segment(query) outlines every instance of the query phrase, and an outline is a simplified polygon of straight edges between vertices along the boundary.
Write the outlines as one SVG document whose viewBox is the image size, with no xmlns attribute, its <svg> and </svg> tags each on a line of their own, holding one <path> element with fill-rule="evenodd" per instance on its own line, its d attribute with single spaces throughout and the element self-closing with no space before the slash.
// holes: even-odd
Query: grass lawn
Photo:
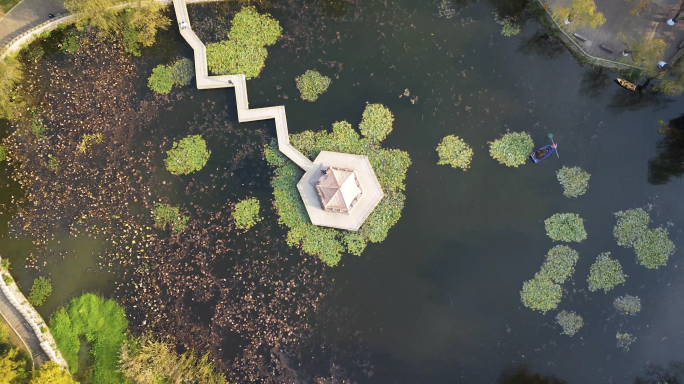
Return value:
<svg viewBox="0 0 684 384">
<path fill-rule="evenodd" d="M 0 0 L 0 6 L 2 10 L 2 14 L 6 13 L 21 1 L 19 0 Z"/>
</svg>

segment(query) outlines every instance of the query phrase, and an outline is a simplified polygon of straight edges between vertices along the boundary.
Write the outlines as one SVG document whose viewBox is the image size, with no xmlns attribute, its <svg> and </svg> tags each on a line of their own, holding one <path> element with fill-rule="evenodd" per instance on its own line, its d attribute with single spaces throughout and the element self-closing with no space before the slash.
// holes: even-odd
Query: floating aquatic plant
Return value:
<svg viewBox="0 0 684 384">
<path fill-rule="evenodd" d="M 190 59 L 184 58 L 177 61 L 172 65 L 167 65 L 161 64 L 154 68 L 151 75 L 148 79 L 148 87 L 155 92 L 161 94 L 168 94 L 174 85 L 181 85 L 181 86 L 189 84 L 194 75 L 194 64 Z"/>
<path fill-rule="evenodd" d="M 675 251 L 675 245 L 668 237 L 668 233 L 667 229 L 661 227 L 653 230 L 649 230 L 642 236 L 638 238 L 634 244 L 634 248 L 638 260 L 640 264 L 650 269 L 655 269 L 660 267 L 666 265 L 669 258 Z"/>
<path fill-rule="evenodd" d="M 635 242 L 648 231 L 648 223 L 650 222 L 649 213 L 640 208 L 614 213 L 618 220 L 613 232 L 618 244 L 624 247 L 633 247 Z"/>
<path fill-rule="evenodd" d="M 570 312 L 563 310 L 556 317 L 556 321 L 563 329 L 562 335 L 563 334 L 570 336 L 574 336 L 584 324 L 582 317 L 578 315 L 574 312 Z"/>
<path fill-rule="evenodd" d="M 216 74 L 243 74 L 248 79 L 258 76 L 263 68 L 268 54 L 266 47 L 274 44 L 282 32 L 281 25 L 268 14 L 259 14 L 254 7 L 248 6 L 237 13 L 233 19 L 231 29 L 228 34 L 228 40 L 207 44 L 207 64 L 209 69 Z"/>
<path fill-rule="evenodd" d="M 174 142 L 171 150 L 167 151 L 167 157 L 165 160 L 166 169 L 171 173 L 175 175 L 185 175 L 202 169 L 208 160 L 211 153 L 207 148 L 205 140 L 199 135 L 192 135 L 182 139 L 178 142 Z"/>
<path fill-rule="evenodd" d="M 587 280 L 590 291 L 595 291 L 601 289 L 606 293 L 617 285 L 624 283 L 627 276 L 623 272 L 619 261 L 610 258 L 610 251 L 599 255 L 594 263 L 590 268 L 590 274 Z"/>
<path fill-rule="evenodd" d="M 540 274 L 559 284 L 565 282 L 567 278 L 571 276 L 574 272 L 575 265 L 578 259 L 578 253 L 567 246 L 563 245 L 558 245 L 549 251 L 544 262 L 541 269 Z"/>
<path fill-rule="evenodd" d="M 537 273 L 534 278 L 524 282 L 520 293 L 522 304 L 531 309 L 540 311 L 544 313 L 548 311 L 556 308 L 562 297 L 562 290 L 559 284 L 555 283 L 545 276 Z"/>
<path fill-rule="evenodd" d="M 570 168 L 563 166 L 556 174 L 559 181 L 564 189 L 564 195 L 568 197 L 576 197 L 585 193 L 588 187 L 588 182 L 590 178 L 590 174 L 577 167 Z"/>
<path fill-rule="evenodd" d="M 248 230 L 258 222 L 261 221 L 261 217 L 259 216 L 260 206 L 259 200 L 253 197 L 239 201 L 235 206 L 235 210 L 231 213 L 237 229 Z"/>
<path fill-rule="evenodd" d="M 362 120 L 359 125 L 359 129 L 362 135 L 375 142 L 382 142 L 392 130 L 394 118 L 390 110 L 381 104 L 368 104 L 365 109 L 362 116 Z"/>
<path fill-rule="evenodd" d="M 636 315 L 641 309 L 641 305 L 640 298 L 635 296 L 626 295 L 618 297 L 614 300 L 614 307 L 624 315 Z"/>
<path fill-rule="evenodd" d="M 303 100 L 312 102 L 317 100 L 318 97 L 326 91 L 331 83 L 331 79 L 329 77 L 325 76 L 314 70 L 307 70 L 304 74 L 296 78 L 296 85 Z"/>
<path fill-rule="evenodd" d="M 461 168 L 464 170 L 468 169 L 473 155 L 473 151 L 470 146 L 457 136 L 453 135 L 450 135 L 443 138 L 437 148 L 437 152 L 439 157 L 438 165 L 450 165 L 454 168 Z"/>
<path fill-rule="evenodd" d="M 103 137 L 102 133 L 97 133 L 93 134 L 84 134 L 81 140 L 77 146 L 77 153 L 81 154 L 85 154 L 92 145 L 102 143 L 103 141 Z"/>
<path fill-rule="evenodd" d="M 614 235 L 619 245 L 634 248 L 639 263 L 644 266 L 650 269 L 655 269 L 660 267 L 666 265 L 669 258 L 675 251 L 675 245 L 668 237 L 668 233 L 667 229 L 661 227 L 652 230 L 647 227 L 650 220 L 649 213 L 640 208 L 620 212 L 615 214 L 618 218 L 617 224 L 614 228 Z"/>
<path fill-rule="evenodd" d="M 517 24 L 515 18 L 509 17 L 499 18 L 498 14 L 494 13 L 494 17 L 496 22 L 502 27 L 501 34 L 508 37 L 516 35 L 520 33 L 520 26 Z"/>
<path fill-rule="evenodd" d="M 156 228 L 165 229 L 169 226 L 174 233 L 179 233 L 185 230 L 189 217 L 180 214 L 179 207 L 174 207 L 167 204 L 156 203 L 153 210 L 152 215 L 155 223 L 154 224 Z"/>
<path fill-rule="evenodd" d="M 588 238 L 583 224 L 583 220 L 577 214 L 567 213 L 557 213 L 544 221 L 547 234 L 553 241 L 576 242 L 580 242 Z"/>
<path fill-rule="evenodd" d="M 50 295 L 51 295 L 53 288 L 50 282 L 50 280 L 44 277 L 40 277 L 36 279 L 35 278 L 33 284 L 28 297 L 28 301 L 35 306 L 41 306 Z"/>
<path fill-rule="evenodd" d="M 618 348 L 622 348 L 625 352 L 629 351 L 629 347 L 636 339 L 634 336 L 628 333 L 623 333 L 617 332 L 616 337 L 617 341 L 616 344 Z"/>
<path fill-rule="evenodd" d="M 0 145 L 0 162 L 5 161 L 7 156 L 7 149 L 4 145 Z"/>
<path fill-rule="evenodd" d="M 512 132 L 504 135 L 490 144 L 490 155 L 500 163 L 510 167 L 517 167 L 525 163 L 532 152 L 534 145 L 532 138 L 526 132 Z"/>
</svg>

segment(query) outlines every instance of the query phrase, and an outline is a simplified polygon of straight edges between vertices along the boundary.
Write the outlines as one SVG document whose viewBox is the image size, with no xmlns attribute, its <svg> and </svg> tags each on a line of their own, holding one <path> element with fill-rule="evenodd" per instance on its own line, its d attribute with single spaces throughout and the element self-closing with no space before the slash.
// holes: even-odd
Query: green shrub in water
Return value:
<svg viewBox="0 0 684 384">
<path fill-rule="evenodd" d="M 636 315 L 641 309 L 641 305 L 640 298 L 635 296 L 626 295 L 618 297 L 614 300 L 614 307 L 621 313 L 625 315 Z"/>
<path fill-rule="evenodd" d="M 184 58 L 177 61 L 172 65 L 167 65 L 161 64 L 154 68 L 151 75 L 148 79 L 148 87 L 155 92 L 161 94 L 168 94 L 174 85 L 181 85 L 181 86 L 189 84 L 194 75 L 194 65 L 190 59 Z"/>
<path fill-rule="evenodd" d="M 582 317 L 578 315 L 574 312 L 570 312 L 563 310 L 556 317 L 556 321 L 563 329 L 562 335 L 563 334 L 570 336 L 574 336 L 584 324 Z"/>
<path fill-rule="evenodd" d="M 118 383 L 123 382 L 123 378 L 118 369 L 118 356 L 128 324 L 125 314 L 124 309 L 112 300 L 106 300 L 91 293 L 86 293 L 70 301 L 68 308 L 61 307 L 50 318 L 50 330 L 60 351 L 67 362 L 71 373 L 78 372 L 78 354 L 80 346 L 79 338 L 84 337 L 90 344 L 90 353 L 93 357 L 93 364 L 90 374 L 89 382 L 101 384 Z"/>
<path fill-rule="evenodd" d="M 7 156 L 7 149 L 4 145 L 0 145 L 0 162 L 5 161 Z"/>
<path fill-rule="evenodd" d="M 625 211 L 621 211 L 614 214 L 618 219 L 613 232 L 618 244 L 624 247 L 633 247 L 636 241 L 648 231 L 648 224 L 650 221 L 649 213 L 640 208 Z"/>
<path fill-rule="evenodd" d="M 322 75 L 318 72 L 314 70 L 307 70 L 304 74 L 296 78 L 296 85 L 303 100 L 313 102 L 322 94 L 326 92 L 331 82 L 330 78 Z"/>
<path fill-rule="evenodd" d="M 622 348 L 625 352 L 629 351 L 629 347 L 636 339 L 635 337 L 628 333 L 623 333 L 617 332 L 616 337 L 617 340 L 616 345 L 618 348 Z"/>
<path fill-rule="evenodd" d="M 675 245 L 668 237 L 668 231 L 664 228 L 655 228 L 657 229 L 647 231 L 644 235 L 638 238 L 634 244 L 634 248 L 638 260 L 640 264 L 650 269 L 655 269 L 666 265 L 669 258 L 675 252 Z"/>
<path fill-rule="evenodd" d="M 167 157 L 165 160 L 166 169 L 171 173 L 175 175 L 186 175 L 202 169 L 210 157 L 211 152 L 207 149 L 205 140 L 199 135 L 192 135 L 182 139 L 178 142 L 174 142 L 171 150 L 167 151 Z"/>
<path fill-rule="evenodd" d="M 260 206 L 259 200 L 252 197 L 240 201 L 235 205 L 235 209 L 232 214 L 233 219 L 235 223 L 236 228 L 246 230 L 248 230 L 258 222 L 261 221 L 261 217 L 259 216 Z"/>
<path fill-rule="evenodd" d="M 179 233 L 185 230 L 189 217 L 180 214 L 179 207 L 174 207 L 167 204 L 156 203 L 153 210 L 152 215 L 155 222 L 154 226 L 160 229 L 166 229 L 168 225 L 174 233 Z"/>
<path fill-rule="evenodd" d="M 590 274 L 587 280 L 590 291 L 595 291 L 601 289 L 606 293 L 617 285 L 624 284 L 627 276 L 623 272 L 619 261 L 610 258 L 610 251 L 599 255 L 594 263 L 590 268 Z"/>
<path fill-rule="evenodd" d="M 359 125 L 359 129 L 362 135 L 368 139 L 375 142 L 381 142 L 391 133 L 394 119 L 393 115 L 390 110 L 381 104 L 367 104 L 362 116 L 362 120 Z"/>
<path fill-rule="evenodd" d="M 548 311 L 556 308 L 562 297 L 562 290 L 559 284 L 556 284 L 547 277 L 538 273 L 534 278 L 523 283 L 523 287 L 520 293 L 522 303 L 527 307 L 531 309 L 540 311 L 544 313 Z"/>
<path fill-rule="evenodd" d="M 549 251 L 544 262 L 541 269 L 540 274 L 559 284 L 565 282 L 567 278 L 571 276 L 574 272 L 575 265 L 578 259 L 578 253 L 567 246 L 563 245 L 558 245 Z"/>
<path fill-rule="evenodd" d="M 464 170 L 468 169 L 473 155 L 473 151 L 470 146 L 457 136 L 453 135 L 450 135 L 443 138 L 437 148 L 437 152 L 439 157 L 438 165 L 450 165 L 454 168 L 461 168 Z"/>
<path fill-rule="evenodd" d="M 583 220 L 577 214 L 567 213 L 559 214 L 561 213 L 552 216 L 544 222 L 547 234 L 553 241 L 576 242 L 581 242 L 588 237 L 583 224 Z"/>
<path fill-rule="evenodd" d="M 265 47 L 274 44 L 282 32 L 281 25 L 268 14 L 262 15 L 258 13 L 254 7 L 249 6 L 244 8 L 236 14 L 233 20 L 231 29 L 228 34 L 228 40 L 207 44 L 207 63 L 209 70 L 216 74 L 244 74 L 247 79 L 257 77 L 263 68 L 268 53 Z"/>
<path fill-rule="evenodd" d="M 278 222 L 289 228 L 287 242 L 292 246 L 300 246 L 305 253 L 318 256 L 322 261 L 331 266 L 337 265 L 344 251 L 357 255 L 362 253 L 368 241 L 378 243 L 385 239 L 390 228 L 399 220 L 404 203 L 404 181 L 407 169 L 411 163 L 408 153 L 395 149 L 385 149 L 380 147 L 377 141 L 361 138 L 348 122 L 336 122 L 331 133 L 307 131 L 290 135 L 291 144 L 306 156 L 312 160 L 323 150 L 363 155 L 368 157 L 385 195 L 357 232 L 344 231 L 312 225 L 309 218 L 296 185 L 303 175 L 303 171 L 296 165 L 278 151 L 276 140 L 272 141 L 265 149 L 265 156 L 268 163 L 276 168 L 271 184 L 274 189 L 274 205 L 280 218 Z"/>
<path fill-rule="evenodd" d="M 526 132 L 513 132 L 504 135 L 490 144 L 490 155 L 500 163 L 510 167 L 517 167 L 525 163 L 532 152 L 534 147 L 533 139 Z"/>
<path fill-rule="evenodd" d="M 568 197 L 576 197 L 585 193 L 588 187 L 588 183 L 591 175 L 577 167 L 570 168 L 563 166 L 556 174 L 559 181 L 564 189 L 564 195 Z"/>
<path fill-rule="evenodd" d="M 45 301 L 51 294 L 53 289 L 51 283 L 46 277 L 40 277 L 34 280 L 32 287 L 29 294 L 28 300 L 32 305 L 37 306 L 41 306 Z"/>
</svg>

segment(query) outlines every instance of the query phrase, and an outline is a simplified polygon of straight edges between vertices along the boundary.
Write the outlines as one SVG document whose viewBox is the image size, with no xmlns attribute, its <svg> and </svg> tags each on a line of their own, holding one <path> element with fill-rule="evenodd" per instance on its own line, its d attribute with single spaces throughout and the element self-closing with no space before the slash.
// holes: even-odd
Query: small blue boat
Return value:
<svg viewBox="0 0 684 384">
<path fill-rule="evenodd" d="M 556 150 L 557 146 L 558 145 L 555 144 L 551 145 L 546 145 L 540 148 L 531 154 L 530 157 L 533 161 L 535 163 L 537 163 L 542 160 L 548 157 L 549 156 Z"/>
</svg>

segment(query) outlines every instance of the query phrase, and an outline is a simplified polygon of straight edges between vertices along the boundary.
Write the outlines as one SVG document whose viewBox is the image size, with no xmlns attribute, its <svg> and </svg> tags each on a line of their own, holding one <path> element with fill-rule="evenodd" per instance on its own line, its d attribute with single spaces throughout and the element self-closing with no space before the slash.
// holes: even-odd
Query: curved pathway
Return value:
<svg viewBox="0 0 684 384">
<path fill-rule="evenodd" d="M 19 337 L 31 355 L 34 367 L 35 368 L 39 367 L 46 362 L 50 360 L 47 354 L 42 349 L 40 345 L 41 341 L 37 337 L 35 333 L 31 329 L 26 322 L 20 312 L 16 310 L 5 294 L 0 294 L 0 314 Z"/>
<path fill-rule="evenodd" d="M 49 20 L 48 14 L 66 13 L 66 11 L 61 1 L 55 0 L 23 0 L 3 16 L 0 20 L 0 45 L 4 45 L 10 42 L 13 38 L 38 25 Z"/>
<path fill-rule="evenodd" d="M 0 276 L 0 313 L 7 322 L 21 339 L 31 355 L 34 363 L 34 367 L 39 367 L 44 363 L 48 361 L 53 361 L 68 370 L 68 365 L 59 351 L 47 325 L 43 319 L 22 293 L 14 281 L 8 284 Z M 0 266 L 0 275 L 10 275 L 8 271 Z"/>
<path fill-rule="evenodd" d="M 194 55 L 196 79 L 198 89 L 227 88 L 231 87 L 235 89 L 238 117 L 239 122 L 245 122 L 270 119 L 275 119 L 276 131 L 279 150 L 299 166 L 307 172 L 314 164 L 290 144 L 285 110 L 285 106 L 278 106 L 262 108 L 249 109 L 245 75 L 239 75 L 209 76 L 207 66 L 206 47 L 192 30 L 185 0 L 173 0 L 174 7 L 181 35 L 193 49 Z"/>
</svg>

